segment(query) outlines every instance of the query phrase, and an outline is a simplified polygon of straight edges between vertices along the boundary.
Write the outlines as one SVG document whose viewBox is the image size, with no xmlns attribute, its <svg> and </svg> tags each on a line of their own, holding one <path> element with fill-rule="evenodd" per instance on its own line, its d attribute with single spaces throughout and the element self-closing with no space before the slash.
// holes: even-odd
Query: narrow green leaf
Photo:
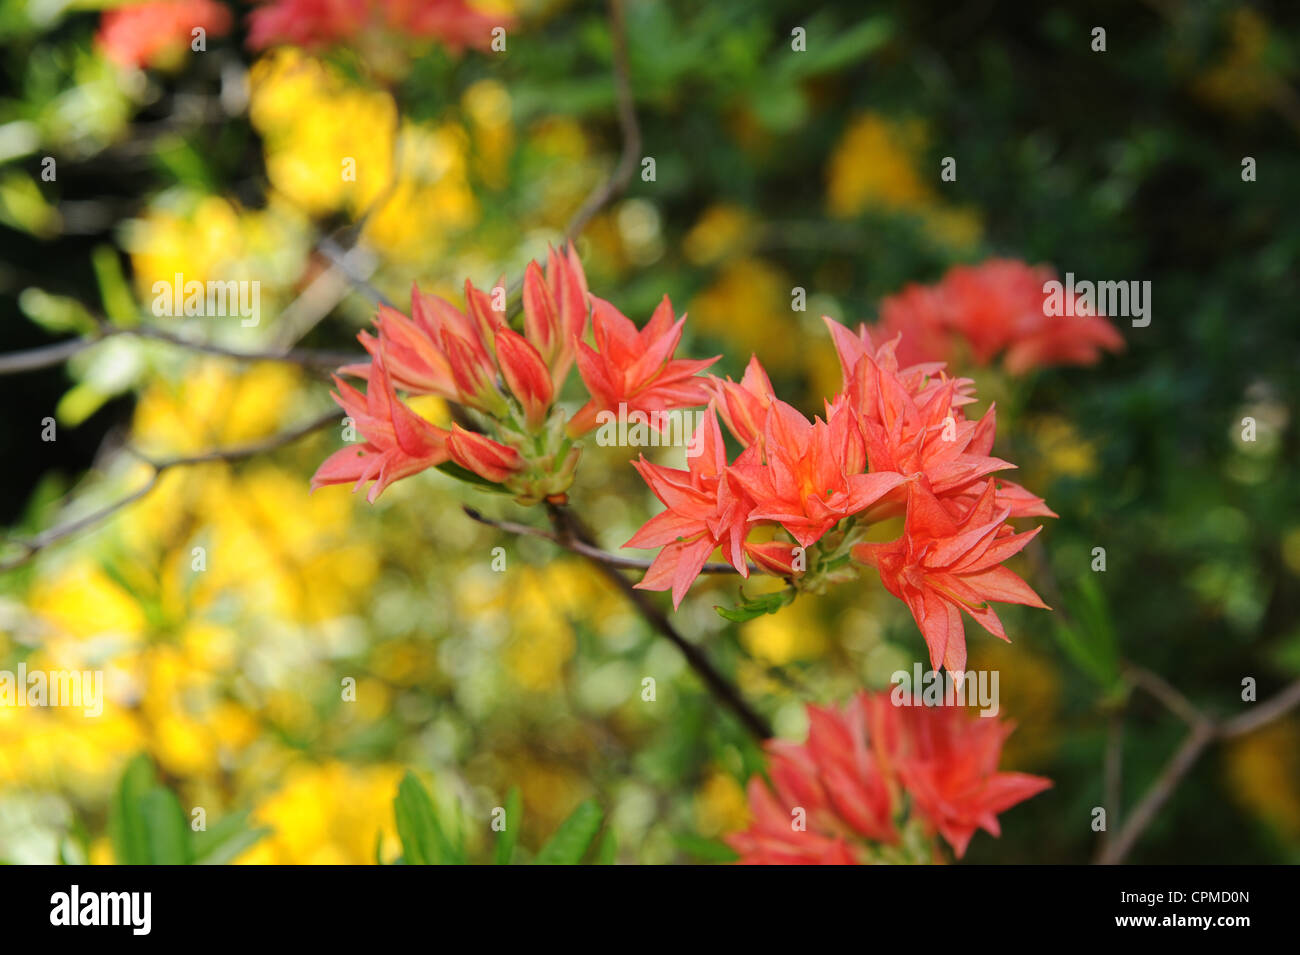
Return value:
<svg viewBox="0 0 1300 955">
<path fill-rule="evenodd" d="M 612 828 L 607 828 L 598 845 L 594 862 L 599 865 L 613 865 L 617 859 L 618 845 L 617 836 Z"/>
<path fill-rule="evenodd" d="M 515 786 L 510 789 L 504 806 L 505 814 L 504 827 L 498 835 L 495 852 L 495 865 L 510 865 L 517 842 L 522 820 L 522 800 L 519 788 Z"/>
<path fill-rule="evenodd" d="M 166 865 L 187 865 L 192 863 L 193 856 L 189 829 L 184 811 L 176 795 L 170 790 L 161 786 L 155 786 L 145 794 L 142 808 L 147 827 L 148 849 L 151 864 Z"/>
<path fill-rule="evenodd" d="M 725 863 L 733 862 L 739 857 L 737 853 L 724 843 L 720 841 L 706 838 L 692 833 L 684 833 L 675 837 L 675 841 L 684 852 L 697 859 L 708 862 Z"/>
<path fill-rule="evenodd" d="M 413 773 L 408 772 L 401 782 L 394 803 L 397 826 L 407 864 L 426 865 L 459 864 L 464 859 L 450 844 L 438 819 L 437 811 L 427 790 Z"/>
<path fill-rule="evenodd" d="M 249 827 L 248 822 L 249 812 L 241 811 L 227 815 L 204 831 L 193 833 L 193 851 L 195 863 L 217 865 L 229 863 L 272 831 L 269 827 Z"/>
<path fill-rule="evenodd" d="M 125 865 L 144 865 L 150 862 L 149 840 L 142 806 L 145 796 L 155 784 L 155 776 L 152 764 L 144 754 L 139 754 L 128 763 L 120 779 L 110 807 L 109 820 L 109 832 L 117 863 Z"/>
<path fill-rule="evenodd" d="M 591 799 L 579 805 L 569 817 L 565 820 L 538 854 L 533 863 L 544 865 L 570 865 L 579 864 L 599 830 L 603 816 L 601 808 Z"/>
<path fill-rule="evenodd" d="M 780 591 L 743 601 L 734 608 L 715 606 L 715 610 L 725 619 L 740 623 L 768 614 L 775 613 L 793 601 L 796 591 L 792 588 L 787 588 Z"/>
</svg>

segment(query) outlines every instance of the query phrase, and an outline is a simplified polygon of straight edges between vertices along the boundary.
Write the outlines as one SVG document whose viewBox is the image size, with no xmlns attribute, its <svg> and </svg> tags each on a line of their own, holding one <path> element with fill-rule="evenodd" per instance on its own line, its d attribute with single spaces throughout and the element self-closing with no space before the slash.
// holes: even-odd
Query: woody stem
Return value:
<svg viewBox="0 0 1300 955">
<path fill-rule="evenodd" d="M 667 616 L 644 592 L 639 590 L 613 566 L 608 565 L 588 550 L 582 550 L 583 557 L 608 580 L 618 588 L 652 627 L 676 646 L 713 696 L 733 713 L 751 735 L 761 742 L 773 736 L 772 729 L 765 719 L 746 702 L 735 687 L 717 670 L 700 648 L 685 639 L 677 630 Z M 574 513 L 566 508 L 548 504 L 548 512 L 559 540 L 574 539 L 592 549 L 596 546 L 594 539 Z"/>
</svg>

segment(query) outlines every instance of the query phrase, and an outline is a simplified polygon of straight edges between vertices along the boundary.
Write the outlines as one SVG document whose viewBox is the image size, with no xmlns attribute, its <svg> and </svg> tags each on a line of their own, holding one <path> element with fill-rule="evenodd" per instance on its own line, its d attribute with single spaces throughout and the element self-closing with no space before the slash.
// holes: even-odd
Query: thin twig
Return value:
<svg viewBox="0 0 1300 955">
<path fill-rule="evenodd" d="M 648 570 L 653 560 L 627 557 L 612 553 L 574 538 L 563 539 L 554 533 L 529 525 L 491 518 L 468 506 L 463 506 L 462 510 L 474 521 L 508 533 L 546 540 L 562 548 L 577 554 L 597 560 L 608 566 L 633 570 Z M 711 562 L 703 565 L 700 572 L 704 574 L 738 574 L 737 570 L 726 562 Z M 750 572 L 758 572 L 758 568 L 750 564 Z"/>
<path fill-rule="evenodd" d="M 60 526 L 48 529 L 29 539 L 11 539 L 5 543 L 22 550 L 19 555 L 0 563 L 0 572 L 10 571 L 28 562 L 41 551 L 102 522 L 117 512 L 145 496 L 155 488 L 163 473 L 174 468 L 216 462 L 235 462 L 288 445 L 340 418 L 340 412 L 336 410 L 322 415 L 297 428 L 254 443 L 223 449 L 217 449 L 193 455 L 154 459 L 132 449 L 132 453 L 151 468 L 151 475 L 140 488 L 89 514 Z"/>
<path fill-rule="evenodd" d="M 124 328 L 104 326 L 94 334 L 28 350 L 0 354 L 0 375 L 16 374 L 55 366 L 111 338 L 129 337 L 165 343 L 194 352 L 245 361 L 267 361 L 291 364 L 310 369 L 330 368 L 366 359 L 365 354 L 301 349 L 285 351 L 244 351 L 206 342 L 197 341 L 151 326 Z"/>
<path fill-rule="evenodd" d="M 621 138 L 620 157 L 612 173 L 591 191 L 567 223 L 564 233 L 564 244 L 574 242 L 596 214 L 626 191 L 639 162 L 642 145 L 642 138 L 631 86 L 626 24 L 622 0 L 609 0 L 608 9 L 612 45 L 611 68 Z M 514 303 L 509 313 L 512 318 L 523 305 L 519 297 L 523 282 L 522 275 L 508 289 L 507 298 Z"/>
<path fill-rule="evenodd" d="M 760 743 L 772 736 L 772 729 L 765 719 L 749 706 L 737 690 L 713 665 L 700 648 L 686 640 L 676 629 L 665 613 L 643 591 L 638 589 L 614 567 L 589 554 L 583 556 L 608 580 L 615 585 L 636 608 L 647 622 L 677 647 L 712 694 L 730 710 Z M 594 546 L 594 537 L 573 512 L 563 507 L 548 504 L 547 508 L 558 536 L 563 540 L 578 541 Z"/>
<path fill-rule="evenodd" d="M 1145 689 L 1188 723 L 1190 732 L 1137 804 L 1114 839 L 1107 842 L 1098 856 L 1099 864 L 1118 864 L 1125 859 L 1137 841 L 1194 766 L 1207 747 L 1217 740 L 1235 738 L 1257 729 L 1281 717 L 1300 705 L 1300 680 L 1294 681 L 1268 701 L 1257 705 L 1251 711 L 1223 721 L 1217 721 L 1194 706 L 1190 701 L 1161 678 L 1137 667 L 1126 666 L 1124 672 L 1135 684 Z"/>
<path fill-rule="evenodd" d="M 1192 727 L 1209 720 L 1189 700 L 1162 677 L 1151 671 L 1131 665 L 1125 665 L 1123 669 L 1124 675 L 1134 684 L 1145 690 Z"/>
<path fill-rule="evenodd" d="M 574 241 L 597 212 L 626 190 L 638 164 L 642 141 L 631 87 L 626 25 L 622 0 L 610 0 L 609 9 L 612 49 L 612 71 L 618 116 L 622 137 L 622 145 L 620 159 L 611 176 L 599 187 L 590 194 L 571 219 L 565 231 L 565 241 Z"/>
</svg>

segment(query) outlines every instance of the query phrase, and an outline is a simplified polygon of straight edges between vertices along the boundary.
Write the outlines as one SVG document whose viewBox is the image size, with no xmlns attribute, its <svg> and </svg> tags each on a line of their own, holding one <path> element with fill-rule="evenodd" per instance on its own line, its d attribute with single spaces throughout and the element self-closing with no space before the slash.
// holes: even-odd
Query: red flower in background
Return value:
<svg viewBox="0 0 1300 955">
<path fill-rule="evenodd" d="M 925 832 L 941 834 L 960 859 L 977 827 L 998 836 L 997 814 L 1051 786 L 1047 778 L 997 771 L 1002 744 L 1015 726 L 964 712 L 958 707 L 894 706 L 887 691 L 873 694 L 863 691 L 841 708 L 808 706 L 809 734 L 804 744 L 770 740 L 766 745 L 770 787 L 757 777 L 749 782 L 748 792 L 752 821 L 747 829 L 726 838 L 742 864 L 854 864 L 878 860 L 880 847 L 896 847 L 900 841 L 898 827 L 916 819 Z"/>
<path fill-rule="evenodd" d="M 108 58 L 124 66 L 145 67 L 157 65 L 178 53 L 189 48 L 195 28 L 202 28 L 208 36 L 222 36 L 230 30 L 232 20 L 230 10 L 223 4 L 209 0 L 166 0 L 120 7 L 103 12 L 95 43 Z"/>
<path fill-rule="evenodd" d="M 1104 316 L 1091 315 L 1047 316 L 1044 307 L 1044 284 L 1055 277 L 1050 267 L 1032 267 L 1016 260 L 991 260 L 976 266 L 956 266 L 935 286 L 910 285 L 881 303 L 879 328 L 887 339 L 901 334 L 900 359 L 906 363 L 952 359 L 964 348 L 975 365 L 989 365 L 999 354 L 1009 374 L 1022 374 L 1039 366 L 1095 364 L 1102 352 L 1122 350 L 1125 340 Z"/>
<path fill-rule="evenodd" d="M 492 28 L 508 24 L 509 18 L 480 13 L 464 0 L 268 0 L 250 14 L 249 45 L 255 49 L 284 44 L 316 49 L 346 43 L 368 29 L 386 31 L 394 35 L 438 40 L 455 52 L 466 48 L 489 49 Z"/>
<path fill-rule="evenodd" d="M 902 725 L 894 740 L 896 748 L 889 757 L 901 785 L 914 802 L 915 809 L 932 831 L 936 831 L 949 843 L 958 858 L 962 858 L 976 830 L 982 828 L 995 838 L 1001 835 L 997 814 L 1051 787 L 1051 780 L 1025 773 L 997 771 L 1003 744 L 1015 727 L 1014 723 L 968 715 L 955 706 L 915 706 L 907 708 L 891 708 Z"/>
</svg>

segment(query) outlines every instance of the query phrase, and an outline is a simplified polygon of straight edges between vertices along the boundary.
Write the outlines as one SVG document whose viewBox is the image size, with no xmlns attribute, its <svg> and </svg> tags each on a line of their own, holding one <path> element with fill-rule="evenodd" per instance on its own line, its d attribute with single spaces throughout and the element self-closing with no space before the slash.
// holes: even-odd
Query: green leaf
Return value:
<svg viewBox="0 0 1300 955">
<path fill-rule="evenodd" d="M 55 333 L 73 333 L 84 335 L 94 333 L 97 328 L 94 318 L 81 303 L 70 297 L 55 295 L 34 287 L 28 287 L 19 294 L 18 303 L 21 310 L 33 322 L 48 331 Z"/>
<path fill-rule="evenodd" d="M 226 816 L 206 830 L 193 833 L 193 856 L 196 864 L 226 865 L 271 832 L 269 827 L 248 827 L 248 811 L 240 811 Z"/>
<path fill-rule="evenodd" d="M 121 262 L 115 247 L 102 243 L 92 250 L 92 266 L 98 282 L 101 298 L 106 314 L 113 323 L 123 327 L 133 327 L 139 323 L 139 310 L 123 272 Z"/>
<path fill-rule="evenodd" d="M 1118 641 L 1104 592 L 1094 579 L 1085 576 L 1081 581 L 1076 591 L 1065 598 L 1068 623 L 1059 617 L 1054 631 L 1058 642 L 1073 662 L 1108 691 L 1117 691 L 1121 683 Z"/>
<path fill-rule="evenodd" d="M 517 786 L 511 788 L 506 799 L 504 827 L 498 835 L 495 852 L 495 865 L 510 865 L 517 841 L 522 818 L 522 800 L 520 791 Z"/>
<path fill-rule="evenodd" d="M 574 811 L 561 825 L 535 858 L 534 864 L 547 865 L 578 865 L 598 833 L 604 813 L 594 800 L 587 800 L 578 806 Z"/>
<path fill-rule="evenodd" d="M 400 784 L 394 803 L 396 822 L 403 849 L 403 855 L 407 864 L 424 865 L 460 864 L 461 858 L 447 839 L 428 791 L 409 770 Z"/>
<path fill-rule="evenodd" d="M 676 835 L 675 841 L 682 850 L 694 858 L 709 862 L 722 863 L 730 863 L 739 858 L 738 854 L 723 842 L 690 833 Z"/>
<path fill-rule="evenodd" d="M 140 754 L 133 758 L 126 766 L 114 795 L 109 811 L 109 832 L 117 863 L 125 865 L 144 865 L 150 862 L 150 843 L 145 819 L 140 809 L 147 793 L 155 784 L 154 768 L 146 755 Z"/>
<path fill-rule="evenodd" d="M 733 622 L 742 623 L 766 614 L 775 613 L 793 601 L 796 591 L 792 588 L 788 588 L 750 600 L 744 600 L 734 608 L 715 606 L 717 613 L 725 619 Z"/>
<path fill-rule="evenodd" d="M 470 470 L 459 465 L 454 462 L 449 461 L 436 466 L 436 469 L 456 479 L 473 485 L 482 489 L 499 493 L 510 493 L 500 484 L 489 481 Z"/>
<path fill-rule="evenodd" d="M 155 786 L 145 794 L 141 808 L 146 824 L 150 864 L 167 865 L 189 865 L 193 860 L 190 832 L 184 811 L 176 795 L 170 790 L 161 786 Z"/>
<path fill-rule="evenodd" d="M 598 865 L 613 865 L 617 859 L 618 843 L 617 836 L 612 828 L 607 828 L 598 846 L 594 862 Z"/>
</svg>

